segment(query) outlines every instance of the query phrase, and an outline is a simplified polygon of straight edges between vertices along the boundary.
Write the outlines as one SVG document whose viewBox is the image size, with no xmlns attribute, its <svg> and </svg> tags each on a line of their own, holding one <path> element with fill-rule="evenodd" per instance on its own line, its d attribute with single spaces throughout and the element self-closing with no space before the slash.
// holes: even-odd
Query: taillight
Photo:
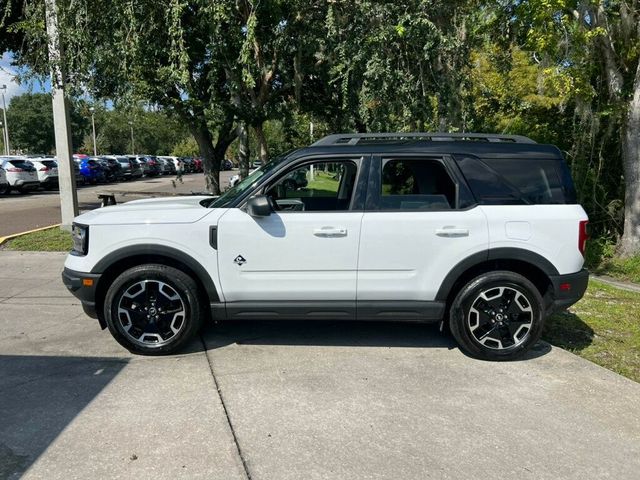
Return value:
<svg viewBox="0 0 640 480">
<path fill-rule="evenodd" d="M 39 171 L 43 171 L 44 172 L 49 171 L 49 168 L 47 167 L 43 167 L 39 169 Z"/>
<path fill-rule="evenodd" d="M 579 228 L 578 247 L 580 252 L 583 256 L 585 255 L 586 243 L 589 238 L 588 229 L 588 220 L 584 220 L 579 222 Z"/>
<path fill-rule="evenodd" d="M 7 172 L 19 173 L 24 171 L 23 169 L 14 167 L 13 168 L 9 168 L 8 167 Z"/>
</svg>

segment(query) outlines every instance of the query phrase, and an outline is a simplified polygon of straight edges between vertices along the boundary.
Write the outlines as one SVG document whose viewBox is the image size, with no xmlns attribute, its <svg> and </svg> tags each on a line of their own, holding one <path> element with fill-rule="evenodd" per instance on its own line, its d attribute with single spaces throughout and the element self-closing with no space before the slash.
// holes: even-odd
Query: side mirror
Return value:
<svg viewBox="0 0 640 480">
<path fill-rule="evenodd" d="M 273 210 L 270 201 L 269 197 L 265 195 L 259 195 L 251 198 L 247 201 L 246 208 L 246 212 L 250 215 L 254 217 L 265 217 L 271 215 Z"/>
</svg>

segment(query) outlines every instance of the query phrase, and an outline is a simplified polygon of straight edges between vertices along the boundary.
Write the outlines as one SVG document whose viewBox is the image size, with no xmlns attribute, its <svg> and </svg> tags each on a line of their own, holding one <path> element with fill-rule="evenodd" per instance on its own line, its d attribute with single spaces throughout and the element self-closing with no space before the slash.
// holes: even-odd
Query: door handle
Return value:
<svg viewBox="0 0 640 480">
<path fill-rule="evenodd" d="M 329 227 L 325 227 L 314 229 L 313 234 L 318 237 L 328 238 L 337 237 L 342 237 L 347 236 L 347 229 L 343 228 Z"/>
<path fill-rule="evenodd" d="M 451 238 L 461 237 L 465 237 L 469 236 L 469 230 L 464 228 L 449 227 L 447 226 L 445 227 L 436 229 L 435 232 L 436 236 Z"/>
</svg>

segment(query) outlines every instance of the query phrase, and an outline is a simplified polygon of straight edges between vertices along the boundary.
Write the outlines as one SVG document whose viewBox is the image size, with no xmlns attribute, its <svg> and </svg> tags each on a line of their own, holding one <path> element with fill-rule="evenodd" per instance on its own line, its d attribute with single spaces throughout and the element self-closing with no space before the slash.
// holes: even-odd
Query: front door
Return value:
<svg viewBox="0 0 640 480">
<path fill-rule="evenodd" d="M 240 208 L 231 209 L 220 218 L 218 225 L 218 260 L 220 280 L 229 317 L 249 318 L 255 315 L 263 318 L 286 317 L 285 313 L 320 318 L 335 307 L 337 317 L 355 312 L 357 266 L 362 210 L 354 208 L 353 201 L 362 159 L 323 159 L 300 162 L 282 174 L 265 188 L 264 193 L 272 198 L 279 208 L 266 217 L 253 217 Z"/>
</svg>

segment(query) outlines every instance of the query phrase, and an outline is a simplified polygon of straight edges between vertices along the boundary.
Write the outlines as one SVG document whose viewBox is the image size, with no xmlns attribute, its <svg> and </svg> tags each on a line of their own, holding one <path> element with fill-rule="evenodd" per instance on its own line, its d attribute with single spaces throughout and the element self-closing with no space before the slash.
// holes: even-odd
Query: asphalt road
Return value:
<svg viewBox="0 0 640 480">
<path fill-rule="evenodd" d="M 404 479 L 637 479 L 640 468 L 640 385 L 562 350 L 540 342 L 525 360 L 514 362 L 484 362 L 465 357 L 437 327 L 413 324 L 322 322 L 241 322 L 207 326 L 180 356 L 136 357 L 123 350 L 87 316 L 59 280 L 64 254 L 0 251 L 0 479 L 177 479 Z"/>
<path fill-rule="evenodd" d="M 0 196 L 0 237 L 55 224 L 60 223 L 60 207 L 58 191 L 39 191 L 27 194 L 21 194 L 14 192 L 7 196 Z M 183 183 L 177 182 L 174 188 L 173 183 L 176 178 L 167 176 L 147 178 L 131 181 L 83 187 L 78 189 L 78 197 L 80 212 L 100 207 L 100 202 L 97 197 L 97 192 L 112 190 L 154 192 L 175 192 L 180 193 L 201 192 L 205 191 L 205 182 L 203 174 L 191 174 L 183 176 Z M 221 181 L 223 189 L 227 187 L 229 178 L 238 172 L 225 171 L 221 173 Z M 130 200 L 143 197 L 131 195 L 117 197 L 118 202 Z"/>
</svg>

